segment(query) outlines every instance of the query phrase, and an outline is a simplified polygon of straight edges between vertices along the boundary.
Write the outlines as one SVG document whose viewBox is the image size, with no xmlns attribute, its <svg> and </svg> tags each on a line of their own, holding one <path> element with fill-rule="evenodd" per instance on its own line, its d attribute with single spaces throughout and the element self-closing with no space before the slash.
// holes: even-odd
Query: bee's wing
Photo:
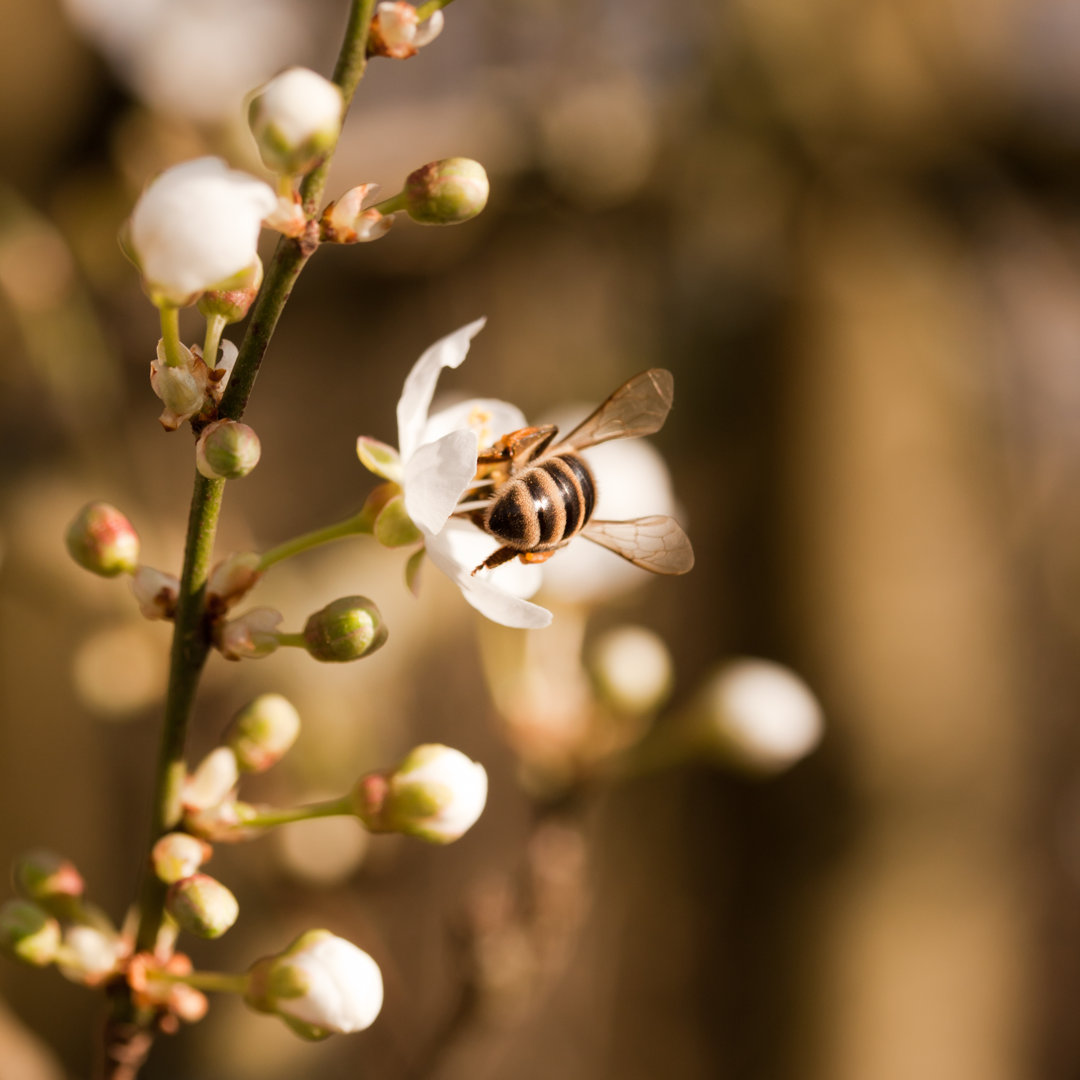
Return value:
<svg viewBox="0 0 1080 1080">
<path fill-rule="evenodd" d="M 613 439 L 649 435 L 661 428 L 673 403 L 674 381 L 670 371 L 655 367 L 632 378 L 613 393 L 585 420 L 549 452 L 554 453 L 579 450 Z"/>
<path fill-rule="evenodd" d="M 640 568 L 661 574 L 676 575 L 688 572 L 694 566 L 694 555 L 689 539 L 676 521 L 669 516 L 655 515 L 623 521 L 592 520 L 583 529 L 581 535 L 625 558 Z"/>
</svg>

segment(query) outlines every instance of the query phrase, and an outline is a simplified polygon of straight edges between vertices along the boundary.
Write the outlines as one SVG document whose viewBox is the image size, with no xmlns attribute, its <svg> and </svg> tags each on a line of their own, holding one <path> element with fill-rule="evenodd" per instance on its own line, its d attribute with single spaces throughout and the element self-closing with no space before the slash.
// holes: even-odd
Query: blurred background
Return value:
<svg viewBox="0 0 1080 1080">
<path fill-rule="evenodd" d="M 252 599 L 281 608 L 291 629 L 338 594 L 369 593 L 387 614 L 392 645 L 365 662 L 333 671 L 289 650 L 258 663 L 209 662 L 191 734 L 194 755 L 212 748 L 233 711 L 262 690 L 286 693 L 305 719 L 297 750 L 243 796 L 286 804 L 331 795 L 421 740 L 447 741 L 488 766 L 489 809 L 470 835 L 446 850 L 362 835 L 353 821 L 310 823 L 218 853 L 210 869 L 239 896 L 242 916 L 225 940 L 190 947 L 199 967 L 239 970 L 309 926 L 326 926 L 372 952 L 387 976 L 387 1008 L 370 1032 L 313 1046 L 230 1000 L 153 1051 L 146 1078 L 426 1077 L 821 1080 L 1004 1080 L 1080 1075 L 1080 663 L 1080 187 L 1080 8 L 1053 0 L 934 0 L 683 0 L 460 0 L 439 39 L 410 62 L 373 61 L 358 92 L 327 192 L 374 180 L 390 195 L 420 163 L 455 154 L 480 159 L 492 178 L 491 203 L 474 223 L 441 230 L 402 222 L 377 244 L 321 251 L 302 275 L 245 415 L 263 440 L 261 467 L 228 490 L 218 550 L 261 549 L 354 512 L 373 483 L 354 458 L 357 434 L 395 441 L 393 411 L 405 372 L 430 341 L 483 313 L 489 323 L 447 390 L 509 399 L 538 418 L 571 400 L 594 404 L 642 367 L 674 371 L 677 406 L 658 438 L 699 561 L 692 574 L 592 596 L 550 595 L 556 624 L 539 640 L 485 625 L 429 566 L 418 601 L 402 585 L 402 557 L 359 538 L 276 568 Z M 192 471 L 189 435 L 162 433 L 146 378 L 158 326 L 114 237 L 146 179 L 175 161 L 209 152 L 259 171 L 240 105 L 246 91 L 292 63 L 330 72 L 348 6 L 341 0 L 50 0 L 0 3 L 0 793 L 0 863 L 41 844 L 74 858 L 95 900 L 121 919 L 141 867 L 169 635 L 166 625 L 141 621 L 126 586 L 78 571 L 62 548 L 64 525 L 91 498 L 117 503 L 138 527 L 150 565 L 178 568 Z M 603 763 L 651 722 L 660 733 L 702 714 L 702 690 L 721 662 L 748 654 L 788 665 L 815 691 L 826 721 L 820 746 L 788 770 L 741 768 L 738 753 L 609 781 Z M 0 1080 L 85 1076 L 101 1001 L 55 975 L 0 965 Z M 597 679 L 598 645 L 623 625 L 643 626 L 672 668 L 671 697 L 620 706 Z"/>
</svg>

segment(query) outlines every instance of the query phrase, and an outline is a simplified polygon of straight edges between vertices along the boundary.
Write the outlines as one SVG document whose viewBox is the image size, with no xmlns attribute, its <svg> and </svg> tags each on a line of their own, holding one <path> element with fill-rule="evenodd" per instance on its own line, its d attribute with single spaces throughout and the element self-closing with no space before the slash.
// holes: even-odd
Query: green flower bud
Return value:
<svg viewBox="0 0 1080 1080">
<path fill-rule="evenodd" d="M 0 949 L 14 958 L 31 965 L 42 967 L 51 964 L 55 959 L 61 940 L 61 929 L 59 923 L 37 904 L 23 900 L 9 900 L 0 907 Z"/>
<path fill-rule="evenodd" d="M 371 654 L 385 643 L 388 633 L 376 604 L 364 596 L 351 596 L 338 599 L 312 615 L 307 621 L 303 633 L 305 646 L 310 655 L 323 662 L 346 662 Z"/>
<path fill-rule="evenodd" d="M 237 899 L 225 886 L 208 875 L 197 873 L 173 883 L 167 893 L 166 904 L 167 910 L 181 928 L 196 936 L 210 939 L 221 937 L 235 922 L 239 911 Z"/>
<path fill-rule="evenodd" d="M 247 425 L 239 422 L 224 420 L 210 424 L 203 431 L 198 440 L 196 450 L 196 461 L 198 472 L 208 479 L 239 479 L 249 474 L 258 463 L 261 453 L 260 442 L 255 432 Z"/>
<path fill-rule="evenodd" d="M 299 734 L 300 718 L 294 706 L 281 694 L 267 693 L 254 699 L 233 717 L 224 740 L 232 750 L 240 769 L 245 772 L 254 773 L 265 771 L 279 761 L 290 748 Z"/>
<path fill-rule="evenodd" d="M 24 854 L 17 859 L 13 868 L 13 879 L 17 890 L 30 900 L 45 901 L 58 897 L 81 897 L 84 891 L 84 881 L 73 862 L 51 851 L 39 849 Z"/>
<path fill-rule="evenodd" d="M 484 167 L 477 162 L 466 158 L 450 158 L 426 164 L 407 176 L 404 192 L 407 213 L 415 221 L 423 224 L 446 225 L 464 222 L 479 214 L 486 204 L 489 192 L 489 183 Z"/>
<path fill-rule="evenodd" d="M 123 573 L 133 573 L 138 562 L 140 544 L 138 536 L 128 519 L 118 509 L 104 502 L 95 502 L 83 507 L 68 527 L 65 537 L 67 548 L 73 559 L 82 567 L 103 577 L 113 577 Z"/>
</svg>

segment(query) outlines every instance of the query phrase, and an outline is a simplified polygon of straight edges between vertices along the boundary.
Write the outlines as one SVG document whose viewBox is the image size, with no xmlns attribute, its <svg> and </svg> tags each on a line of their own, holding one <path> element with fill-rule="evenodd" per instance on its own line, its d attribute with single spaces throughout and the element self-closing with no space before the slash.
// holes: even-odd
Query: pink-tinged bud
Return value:
<svg viewBox="0 0 1080 1080">
<path fill-rule="evenodd" d="M 43 967 L 52 963 L 56 958 L 61 942 L 61 929 L 58 921 L 37 904 L 23 900 L 9 900 L 0 907 L 0 950 L 15 959 L 34 966 Z"/>
<path fill-rule="evenodd" d="M 485 769 L 457 750 L 437 744 L 416 746 L 397 768 L 388 773 L 372 773 L 360 780 L 353 792 L 355 812 L 369 830 L 377 832 L 401 832 L 433 843 L 446 844 L 458 839 L 478 820 L 486 803 L 488 783 Z"/>
<path fill-rule="evenodd" d="M 260 556 L 252 551 L 227 556 L 212 569 L 207 584 L 207 594 L 217 606 L 226 609 L 249 592 L 263 575 L 259 568 Z"/>
<path fill-rule="evenodd" d="M 321 662 L 347 662 L 373 653 L 386 642 L 388 633 L 377 606 L 372 600 L 361 596 L 339 598 L 308 618 L 303 633 L 305 646 L 310 655 Z"/>
<path fill-rule="evenodd" d="M 60 897 L 68 898 L 81 897 L 84 892 L 84 880 L 74 864 L 66 858 L 48 850 L 41 849 L 29 852 L 19 857 L 13 866 L 13 879 L 17 890 L 30 900 L 45 901 Z"/>
<path fill-rule="evenodd" d="M 282 613 L 267 607 L 256 607 L 239 616 L 220 625 L 216 634 L 215 643 L 225 658 L 233 660 L 262 658 L 278 648 L 279 642 L 277 629 L 283 619 Z"/>
<path fill-rule="evenodd" d="M 196 446 L 196 465 L 200 474 L 209 479 L 222 479 L 233 480 L 245 477 L 254 469 L 260 459 L 261 447 L 258 437 L 252 428 L 245 424 L 229 420 L 210 423 L 201 433 Z"/>
<path fill-rule="evenodd" d="M 213 850 L 207 842 L 187 833 L 173 832 L 162 837 L 155 843 L 151 854 L 152 862 L 156 876 L 167 884 L 172 884 L 195 873 L 211 856 Z"/>
<path fill-rule="evenodd" d="M 123 573 L 133 573 L 137 564 L 140 548 L 138 535 L 125 515 L 108 503 L 94 502 L 83 507 L 69 525 L 65 535 L 66 546 L 73 559 L 82 567 L 104 577 L 113 577 Z"/>
<path fill-rule="evenodd" d="M 444 16 L 441 10 L 435 11 L 424 24 L 420 25 L 416 9 L 413 5 L 403 2 L 382 2 L 377 5 L 375 17 L 371 23 L 368 41 L 368 55 L 399 59 L 407 59 L 435 39 L 444 27 Z"/>
<path fill-rule="evenodd" d="M 268 693 L 255 698 L 234 716 L 226 733 L 225 742 L 232 749 L 240 769 L 245 772 L 254 773 L 263 772 L 278 762 L 292 746 L 300 732 L 300 717 L 295 707 L 280 694 Z"/>
<path fill-rule="evenodd" d="M 363 209 L 363 202 L 378 192 L 378 184 L 365 184 L 350 189 L 341 198 L 327 206 L 321 218 L 321 233 L 323 239 L 329 242 L 347 244 L 377 240 L 388 232 L 394 220 L 393 215 L 384 215 L 374 208 Z"/>
<path fill-rule="evenodd" d="M 228 800 L 238 780 L 239 774 L 236 757 L 229 747 L 221 746 L 210 752 L 200 763 L 193 773 L 187 777 L 184 783 L 181 800 L 186 810 L 204 810 Z"/>
<path fill-rule="evenodd" d="M 125 974 L 136 1004 L 143 1008 L 152 1008 L 163 1013 L 158 1020 L 166 1033 L 174 1033 L 178 1028 L 177 1020 L 193 1023 L 201 1019 L 207 1013 L 208 1003 L 205 995 L 184 983 L 154 977 L 160 973 L 176 976 L 190 975 L 193 969 L 190 959 L 185 953 L 175 953 L 163 962 L 150 953 L 138 953 L 129 960 Z"/>
<path fill-rule="evenodd" d="M 300 1036 L 309 1039 L 322 1039 L 334 1033 L 349 1033 L 364 1030 L 372 1024 L 381 1010 L 384 993 L 382 976 L 376 963 L 365 951 L 325 930 L 312 930 L 301 935 L 283 953 L 258 961 L 250 970 L 245 1002 L 257 1011 L 277 1014 Z"/>
<path fill-rule="evenodd" d="M 173 619 L 176 611 L 180 584 L 178 577 L 144 565 L 135 570 L 132 580 L 132 590 L 143 616 L 151 620 Z"/>
<path fill-rule="evenodd" d="M 119 935 L 114 931 L 90 925 L 73 925 L 65 930 L 62 944 L 57 955 L 57 965 L 62 975 L 70 981 L 87 986 L 99 986 L 117 972 L 125 947 Z"/>
<path fill-rule="evenodd" d="M 261 260 L 256 258 L 247 272 L 245 279 L 226 289 L 209 290 L 202 294 L 198 302 L 198 310 L 207 318 L 221 316 L 228 324 L 238 322 L 246 316 L 261 286 L 263 278 L 263 268 Z"/>
<path fill-rule="evenodd" d="M 406 209 L 412 219 L 421 224 L 444 225 L 461 223 L 474 217 L 484 209 L 489 195 L 489 184 L 486 172 L 478 162 L 465 158 L 451 158 L 430 163 L 409 174 L 405 185 Z"/>
<path fill-rule="evenodd" d="M 181 929 L 199 937 L 211 939 L 221 937 L 235 922 L 239 911 L 237 899 L 225 886 L 208 875 L 200 872 L 171 884 L 167 894 L 166 908 Z"/>
<path fill-rule="evenodd" d="M 263 162 L 273 172 L 291 176 L 302 175 L 312 170 L 334 147 L 340 133 L 344 110 L 344 99 L 340 88 L 333 82 L 306 68 L 293 67 L 272 79 L 256 92 L 249 105 L 249 123 Z"/>
</svg>

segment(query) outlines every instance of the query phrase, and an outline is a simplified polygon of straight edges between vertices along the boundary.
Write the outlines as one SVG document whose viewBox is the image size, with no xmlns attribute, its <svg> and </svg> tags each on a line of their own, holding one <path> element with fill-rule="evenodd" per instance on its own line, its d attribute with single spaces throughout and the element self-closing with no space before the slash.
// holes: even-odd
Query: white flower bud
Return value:
<svg viewBox="0 0 1080 1080">
<path fill-rule="evenodd" d="M 232 749 L 241 770 L 254 773 L 265 771 L 280 760 L 295 742 L 300 730 L 300 717 L 295 707 L 281 694 L 267 693 L 257 697 L 233 717 L 225 737 L 226 744 Z"/>
<path fill-rule="evenodd" d="M 381 1009 L 384 995 L 382 976 L 376 963 L 365 951 L 325 930 L 312 930 L 303 934 L 282 954 L 259 961 L 250 970 L 246 1002 L 258 1011 L 276 1013 L 305 1038 L 321 1038 L 333 1033 L 349 1033 L 364 1030 L 373 1023 Z"/>
<path fill-rule="evenodd" d="M 404 59 L 412 56 L 421 48 L 433 41 L 443 30 L 444 16 L 441 10 L 435 11 L 421 27 L 419 23 L 416 9 L 412 4 L 401 2 L 382 2 L 377 5 L 376 14 L 370 29 L 368 47 L 370 54 L 396 59 Z"/>
<path fill-rule="evenodd" d="M 156 358 L 151 362 L 150 379 L 152 388 L 165 407 L 158 420 L 167 431 L 174 431 L 185 421 L 202 411 L 207 402 L 208 372 L 205 364 L 187 347 L 179 344 L 180 364 L 169 364 L 163 339 L 158 341 Z"/>
<path fill-rule="evenodd" d="M 275 651 L 279 644 L 277 630 L 283 619 L 281 613 L 269 607 L 256 607 L 225 623 L 219 628 L 215 642 L 224 657 L 233 660 L 261 658 Z"/>
<path fill-rule="evenodd" d="M 136 567 L 140 548 L 139 537 L 128 519 L 118 509 L 104 502 L 95 502 L 83 507 L 68 527 L 65 537 L 67 548 L 72 557 L 80 566 L 104 577 L 112 577 L 122 573 L 133 573 Z"/>
<path fill-rule="evenodd" d="M 270 186 L 244 173 L 230 169 L 222 159 L 205 157 L 174 166 L 155 179 L 139 199 L 130 219 L 127 243 L 154 301 L 180 305 L 192 302 L 207 288 L 228 288 L 233 278 L 248 271 L 256 259 L 256 247 L 262 219 L 273 212 L 278 200 Z"/>
<path fill-rule="evenodd" d="M 257 434 L 246 424 L 229 420 L 222 420 L 209 424 L 200 434 L 196 447 L 196 461 L 198 472 L 208 479 L 239 479 L 249 474 L 255 467 L 260 459 L 261 447 Z"/>
<path fill-rule="evenodd" d="M 210 752 L 202 761 L 193 773 L 186 778 L 183 788 L 182 803 L 186 809 L 201 810 L 216 806 L 227 799 L 238 782 L 239 772 L 235 755 L 229 747 L 221 746 Z"/>
<path fill-rule="evenodd" d="M 721 758 L 760 772 L 772 772 L 784 769 L 813 750 L 822 736 L 823 720 L 820 705 L 806 684 L 787 668 L 773 662 L 756 659 L 741 659 L 722 665 L 707 682 L 698 699 L 698 736 Z"/>
<path fill-rule="evenodd" d="M 148 566 L 142 565 L 136 569 L 132 579 L 132 591 L 145 618 L 153 620 L 170 619 L 174 617 L 177 605 L 180 583 L 175 575 L 168 574 Z"/>
<path fill-rule="evenodd" d="M 310 171 L 334 146 L 340 133 L 344 107 L 342 92 L 336 84 L 309 69 L 294 66 L 265 84 L 254 96 L 249 107 L 249 123 L 264 164 L 272 171 L 288 175 L 299 175 Z"/>
<path fill-rule="evenodd" d="M 173 832 L 161 837 L 154 845 L 151 856 L 155 874 L 162 881 L 168 884 L 174 883 L 195 873 L 211 856 L 212 849 L 205 841 L 187 833 Z"/>
<path fill-rule="evenodd" d="M 672 662 L 670 653 L 662 638 L 650 630 L 634 626 L 623 626 L 608 632 L 595 644 L 592 656 L 593 673 L 605 698 L 617 708 L 627 713 L 639 715 L 653 711 L 667 699 L 672 685 Z"/>
<path fill-rule="evenodd" d="M 125 947 L 116 932 L 89 925 L 73 925 L 65 931 L 62 944 L 57 955 L 57 965 L 62 975 L 70 981 L 89 986 L 99 985 L 116 972 Z"/>
<path fill-rule="evenodd" d="M 355 812 L 371 831 L 380 832 L 392 831 L 405 833 L 433 843 L 446 844 L 459 839 L 479 818 L 486 803 L 488 783 L 486 770 L 459 751 L 439 744 L 427 744 L 415 747 L 398 767 L 389 773 L 373 773 L 361 779 L 354 791 Z"/>
</svg>

